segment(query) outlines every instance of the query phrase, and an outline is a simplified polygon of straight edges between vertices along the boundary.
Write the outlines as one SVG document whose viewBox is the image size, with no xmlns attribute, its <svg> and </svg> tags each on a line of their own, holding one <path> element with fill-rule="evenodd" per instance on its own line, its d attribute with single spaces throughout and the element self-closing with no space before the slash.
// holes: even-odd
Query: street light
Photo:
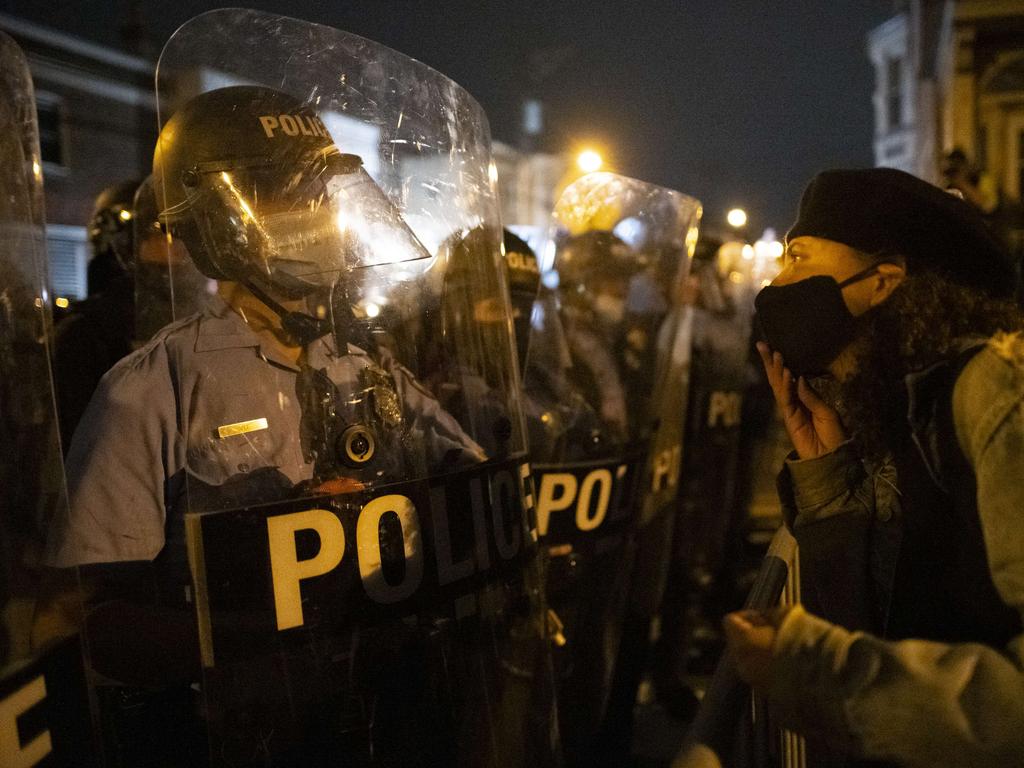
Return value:
<svg viewBox="0 0 1024 768">
<path fill-rule="evenodd" d="M 588 149 L 579 153 L 576 161 L 579 168 L 582 172 L 587 173 L 595 172 L 601 168 L 603 164 L 603 160 L 600 154 L 596 150 Z"/>
<path fill-rule="evenodd" d="M 746 212 L 741 208 L 734 208 L 728 211 L 726 218 L 729 225 L 737 229 L 744 227 L 746 225 L 748 217 Z"/>
</svg>

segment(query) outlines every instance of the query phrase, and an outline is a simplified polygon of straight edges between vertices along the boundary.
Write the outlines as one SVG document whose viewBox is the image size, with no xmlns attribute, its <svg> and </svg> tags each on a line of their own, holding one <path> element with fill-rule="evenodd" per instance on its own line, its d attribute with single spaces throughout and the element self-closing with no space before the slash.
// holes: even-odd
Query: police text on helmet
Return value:
<svg viewBox="0 0 1024 768">
<path fill-rule="evenodd" d="M 300 135 L 307 136 L 315 136 L 329 139 L 330 135 L 322 121 L 316 116 L 303 115 L 281 114 L 277 115 L 260 115 L 259 119 L 267 138 L 275 138 L 283 134 L 292 137 Z"/>
</svg>

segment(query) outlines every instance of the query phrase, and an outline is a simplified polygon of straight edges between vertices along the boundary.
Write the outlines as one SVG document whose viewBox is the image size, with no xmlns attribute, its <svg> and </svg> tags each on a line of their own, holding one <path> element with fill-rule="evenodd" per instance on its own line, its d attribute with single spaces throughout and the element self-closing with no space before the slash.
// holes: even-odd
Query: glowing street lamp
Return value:
<svg viewBox="0 0 1024 768">
<path fill-rule="evenodd" d="M 728 224 L 732 227 L 738 229 L 743 227 L 746 225 L 748 218 L 746 211 L 741 208 L 734 208 L 729 210 L 726 217 Z"/>
<path fill-rule="evenodd" d="M 601 168 L 603 164 L 603 159 L 599 153 L 592 149 L 588 149 L 581 152 L 576 158 L 577 165 L 582 172 L 587 173 L 595 172 Z"/>
</svg>

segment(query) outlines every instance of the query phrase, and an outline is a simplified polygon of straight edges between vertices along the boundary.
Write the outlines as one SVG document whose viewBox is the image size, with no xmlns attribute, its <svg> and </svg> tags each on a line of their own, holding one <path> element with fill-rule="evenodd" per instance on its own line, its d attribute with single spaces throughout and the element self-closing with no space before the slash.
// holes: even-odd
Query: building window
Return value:
<svg viewBox="0 0 1024 768">
<path fill-rule="evenodd" d="M 82 299 L 87 295 L 87 265 L 89 257 L 86 227 L 49 224 L 46 228 L 46 243 L 49 262 L 49 271 L 50 285 L 55 298 Z"/>
<path fill-rule="evenodd" d="M 67 167 L 67 160 L 65 134 L 65 113 L 63 101 L 57 96 L 51 94 L 37 93 L 36 102 L 41 158 L 44 163 L 52 166 Z"/>
<path fill-rule="evenodd" d="M 897 129 L 902 123 L 902 58 L 891 58 L 887 60 L 886 73 L 886 96 L 887 124 L 890 129 Z"/>
</svg>

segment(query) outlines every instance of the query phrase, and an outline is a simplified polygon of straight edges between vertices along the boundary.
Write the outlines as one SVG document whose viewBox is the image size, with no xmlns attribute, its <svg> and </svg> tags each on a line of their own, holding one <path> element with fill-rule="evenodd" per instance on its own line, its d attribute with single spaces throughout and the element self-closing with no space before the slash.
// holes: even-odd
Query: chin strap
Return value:
<svg viewBox="0 0 1024 768">
<path fill-rule="evenodd" d="M 318 319 L 306 313 L 288 310 L 265 291 L 249 279 L 241 278 L 237 280 L 271 310 L 279 318 L 282 328 L 287 334 L 304 347 L 333 331 L 332 324 L 328 318 Z"/>
</svg>

